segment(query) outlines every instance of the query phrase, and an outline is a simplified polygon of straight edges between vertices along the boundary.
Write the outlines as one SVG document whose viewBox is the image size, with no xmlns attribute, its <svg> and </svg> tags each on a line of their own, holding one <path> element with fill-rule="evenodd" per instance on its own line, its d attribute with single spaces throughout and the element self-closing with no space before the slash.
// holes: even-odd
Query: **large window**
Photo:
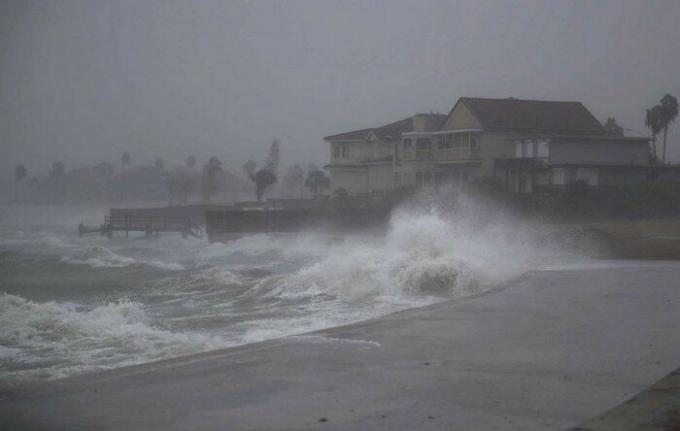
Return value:
<svg viewBox="0 0 680 431">
<path fill-rule="evenodd" d="M 432 147 L 430 139 L 424 138 L 419 138 L 421 139 L 417 139 L 416 143 L 417 149 L 422 150 L 428 150 L 432 148 Z"/>
<path fill-rule="evenodd" d="M 333 144 L 333 158 L 337 159 L 340 158 L 341 154 L 341 144 L 336 144 Z"/>
<path fill-rule="evenodd" d="M 350 157 L 350 145 L 348 144 L 343 144 L 342 147 L 342 158 L 344 158 L 345 159 Z"/>
<path fill-rule="evenodd" d="M 538 141 L 538 148 L 537 157 L 544 158 L 549 158 L 549 144 L 547 140 L 542 140 Z"/>
</svg>

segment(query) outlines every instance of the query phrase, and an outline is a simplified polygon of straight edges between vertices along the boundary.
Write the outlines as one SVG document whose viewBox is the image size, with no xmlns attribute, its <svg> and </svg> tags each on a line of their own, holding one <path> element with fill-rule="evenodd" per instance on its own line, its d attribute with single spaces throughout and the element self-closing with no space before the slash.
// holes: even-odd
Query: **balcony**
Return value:
<svg viewBox="0 0 680 431">
<path fill-rule="evenodd" d="M 432 149 L 411 149 L 403 150 L 401 156 L 401 160 L 408 161 L 447 161 L 466 160 L 478 158 L 478 153 L 475 148 L 464 147 L 466 148 L 447 148 L 431 150 Z"/>
<path fill-rule="evenodd" d="M 406 149 L 402 151 L 402 155 L 401 159 L 405 161 L 433 161 L 433 153 L 431 149 Z"/>
<path fill-rule="evenodd" d="M 435 150 L 435 160 L 439 161 L 462 160 L 472 159 L 477 157 L 477 153 L 476 149 L 468 147 L 461 147 L 457 148 L 444 148 Z"/>
</svg>

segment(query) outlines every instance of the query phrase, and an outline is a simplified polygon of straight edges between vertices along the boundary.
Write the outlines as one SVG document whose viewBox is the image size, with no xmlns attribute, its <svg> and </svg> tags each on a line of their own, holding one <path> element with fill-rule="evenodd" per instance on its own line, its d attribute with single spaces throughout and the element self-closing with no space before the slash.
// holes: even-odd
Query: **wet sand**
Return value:
<svg viewBox="0 0 680 431">
<path fill-rule="evenodd" d="M 353 325 L 224 350 L 16 388 L 0 389 L 0 429 L 37 430 L 124 429 L 130 430 L 393 429 L 562 429 L 575 426 L 630 398 L 680 365 L 680 264 L 669 262 L 603 262 L 590 269 L 534 272 L 486 294 L 399 313 Z"/>
</svg>

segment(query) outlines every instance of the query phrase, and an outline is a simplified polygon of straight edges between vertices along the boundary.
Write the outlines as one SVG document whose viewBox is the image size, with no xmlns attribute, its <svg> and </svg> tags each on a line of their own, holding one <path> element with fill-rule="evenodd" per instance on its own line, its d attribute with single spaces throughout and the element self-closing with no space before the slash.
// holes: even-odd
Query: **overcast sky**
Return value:
<svg viewBox="0 0 680 431">
<path fill-rule="evenodd" d="M 680 98 L 680 1 L 455 1 L 210 1 L 93 0 L 5 1 L 0 2 L 0 169 L 7 175 L 19 161 L 27 164 L 31 174 L 46 172 L 52 160 L 65 160 L 67 167 L 104 161 L 118 164 L 122 153 L 128 151 L 136 164 L 149 164 L 159 155 L 171 166 L 193 153 L 201 161 L 214 154 L 235 168 L 248 159 L 262 160 L 272 139 L 281 140 L 283 164 L 326 160 L 329 148 L 321 139 L 325 135 L 387 123 L 421 112 L 448 112 L 459 96 L 509 97 L 582 101 L 601 121 L 612 115 L 626 128 L 644 132 L 644 111 L 668 92 Z M 671 155 L 680 161 L 680 124 L 677 120 L 670 135 Z"/>
</svg>

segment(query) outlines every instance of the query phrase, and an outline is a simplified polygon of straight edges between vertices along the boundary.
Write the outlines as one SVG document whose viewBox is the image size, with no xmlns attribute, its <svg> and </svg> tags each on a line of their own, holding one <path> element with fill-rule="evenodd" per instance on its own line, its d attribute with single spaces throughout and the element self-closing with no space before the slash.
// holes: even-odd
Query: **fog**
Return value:
<svg viewBox="0 0 680 431">
<path fill-rule="evenodd" d="M 680 94 L 680 30 L 680 5 L 677 1 L 537 2 L 486 2 L 306 1 L 284 2 L 254 1 L 50 1 L 5 1 L 0 4 L 0 168 L 5 184 L 11 183 L 15 164 L 26 163 L 30 174 L 45 174 L 54 160 L 63 160 L 68 168 L 105 161 L 118 164 L 122 153 L 129 152 L 135 164 L 150 164 L 159 156 L 171 167 L 193 153 L 201 163 L 214 154 L 230 169 L 238 169 L 246 159 L 262 160 L 273 138 L 280 140 L 282 165 L 312 162 L 322 164 L 329 156 L 323 136 L 358 128 L 381 125 L 420 112 L 448 112 L 459 96 L 509 97 L 582 101 L 602 121 L 613 116 L 632 135 L 649 135 L 644 125 L 645 109 L 657 103 L 665 93 Z M 680 127 L 676 122 L 669 131 L 669 159 L 680 160 Z"/>
</svg>

